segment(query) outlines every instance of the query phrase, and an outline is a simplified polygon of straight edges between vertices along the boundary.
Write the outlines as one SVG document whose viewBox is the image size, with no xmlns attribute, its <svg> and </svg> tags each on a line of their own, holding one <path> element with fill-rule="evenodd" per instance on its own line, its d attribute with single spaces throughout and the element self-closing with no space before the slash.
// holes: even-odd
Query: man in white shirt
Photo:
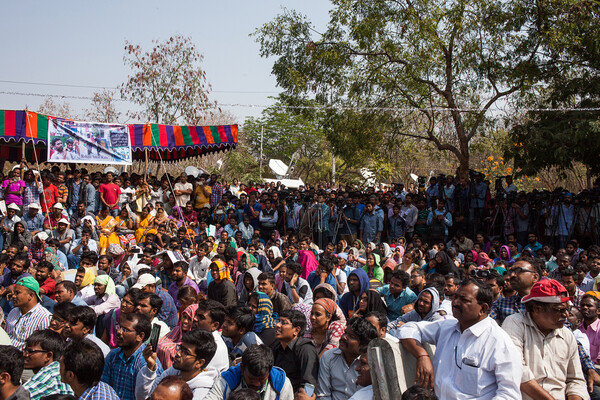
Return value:
<svg viewBox="0 0 600 400">
<path fill-rule="evenodd" d="M 216 344 L 212 334 L 206 330 L 195 329 L 185 333 L 180 346 L 174 357 L 172 366 L 157 377 L 156 361 L 157 357 L 156 353 L 149 345 L 145 348 L 143 354 L 148 366 L 143 366 L 136 378 L 135 397 L 139 400 L 146 400 L 165 377 L 173 375 L 181 376 L 191 388 L 193 393 L 193 400 L 200 400 L 204 399 L 219 376 L 217 370 L 205 367 L 212 361 L 216 351 Z"/>
<path fill-rule="evenodd" d="M 183 209 L 187 203 L 190 199 L 193 189 L 193 185 L 187 181 L 188 177 L 184 171 L 180 176 L 179 181 L 174 186 L 174 193 L 176 200 L 176 205 Z"/>
<path fill-rule="evenodd" d="M 229 358 L 227 346 L 221 336 L 219 330 L 225 319 L 226 313 L 225 307 L 219 302 L 212 300 L 199 301 L 200 302 L 193 321 L 193 329 L 202 329 L 212 333 L 214 339 L 216 344 L 216 352 L 210 363 L 206 367 L 215 369 L 220 373 L 225 372 L 229 367 Z"/>
<path fill-rule="evenodd" d="M 517 399 L 521 397 L 520 386 L 522 370 L 522 360 L 510 338 L 489 316 L 493 295 L 490 286 L 478 280 L 468 279 L 461 285 L 452 302 L 453 314 L 456 319 L 446 319 L 433 322 L 407 323 L 398 332 L 404 348 L 417 358 L 417 369 L 416 383 L 421 386 L 433 387 L 440 400 L 459 399 Z M 436 350 L 432 364 L 428 354 L 421 344 L 425 342 L 436 345 Z"/>
<path fill-rule="evenodd" d="M 400 211 L 400 215 L 406 222 L 406 237 L 410 237 L 414 231 L 414 226 L 417 220 L 418 214 L 418 209 L 412 203 L 413 196 L 409 193 L 405 198 L 405 199 Z"/>
</svg>

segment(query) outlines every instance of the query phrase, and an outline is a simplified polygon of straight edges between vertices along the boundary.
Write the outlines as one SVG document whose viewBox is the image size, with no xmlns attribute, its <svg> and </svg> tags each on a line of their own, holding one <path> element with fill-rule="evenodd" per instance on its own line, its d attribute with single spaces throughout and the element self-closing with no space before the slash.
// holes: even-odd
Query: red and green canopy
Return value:
<svg viewBox="0 0 600 400">
<path fill-rule="evenodd" d="M 172 161 L 233 149 L 237 146 L 238 138 L 238 125 L 202 126 L 186 126 L 151 124 L 130 124 L 128 127 L 130 134 L 133 159 L 145 159 L 146 148 L 150 159 L 155 160 Z M 19 161 L 22 157 L 22 142 L 26 143 L 25 155 L 28 160 L 35 161 L 32 148 L 36 147 L 37 159 L 41 162 L 46 160 L 48 132 L 48 120 L 54 117 L 23 110 L 0 110 L 0 141 L 4 143 L 0 147 L 0 159 L 11 161 Z"/>
</svg>

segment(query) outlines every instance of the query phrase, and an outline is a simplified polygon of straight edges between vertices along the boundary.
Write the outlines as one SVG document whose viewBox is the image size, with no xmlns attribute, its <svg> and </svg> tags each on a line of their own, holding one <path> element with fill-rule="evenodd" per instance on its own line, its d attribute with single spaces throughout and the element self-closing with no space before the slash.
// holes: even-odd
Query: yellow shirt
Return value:
<svg viewBox="0 0 600 400">
<path fill-rule="evenodd" d="M 208 185 L 205 184 L 204 186 L 200 185 L 197 186 L 194 192 L 195 196 L 195 208 L 198 209 L 205 207 L 205 205 L 210 203 L 210 196 L 212 192 L 212 188 Z M 206 192 L 206 196 L 202 188 L 203 186 Z"/>
</svg>

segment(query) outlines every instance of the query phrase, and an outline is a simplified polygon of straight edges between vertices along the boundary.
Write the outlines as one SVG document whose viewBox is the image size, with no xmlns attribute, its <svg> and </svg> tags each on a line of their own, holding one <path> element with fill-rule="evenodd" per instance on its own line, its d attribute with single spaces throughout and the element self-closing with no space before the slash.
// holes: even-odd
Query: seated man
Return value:
<svg viewBox="0 0 600 400">
<path fill-rule="evenodd" d="M 292 308 L 292 304 L 289 298 L 285 295 L 281 293 L 276 290 L 276 280 L 274 272 L 267 272 L 265 273 L 261 273 L 258 277 L 259 284 L 258 289 L 269 296 L 272 302 L 273 306 L 273 313 L 277 313 L 279 315 L 282 311 L 287 310 Z"/>
<path fill-rule="evenodd" d="M 545 279 L 536 283 L 531 289 L 530 294 L 521 298 L 526 308 L 526 312 L 512 314 L 505 319 L 502 327 L 509 335 L 518 350 L 518 356 L 523 365 L 523 370 L 520 385 L 520 391 L 524 400 L 537 399 L 551 399 L 566 398 L 572 400 L 589 398 L 579 356 L 577 343 L 575 337 L 564 324 L 568 315 L 568 301 L 573 299 L 567 296 L 567 290 L 558 281 L 551 279 Z"/>
<path fill-rule="evenodd" d="M 254 344 L 263 344 L 262 340 L 258 337 L 254 330 L 255 319 L 254 314 L 251 309 L 245 306 L 234 306 L 229 308 L 222 326 L 222 335 L 230 353 L 234 358 L 241 357 L 246 348 Z"/>
<path fill-rule="evenodd" d="M 288 296 L 292 304 L 304 303 L 312 305 L 313 301 L 312 295 L 312 291 L 308 282 L 300 277 L 303 269 L 302 265 L 296 262 L 289 262 L 285 264 L 287 268 L 286 274 L 284 277 L 284 283 L 282 289 L 282 293 Z"/>
<path fill-rule="evenodd" d="M 21 279 L 16 283 L 13 298 L 14 309 L 10 312 L 6 318 L 6 332 L 11 339 L 12 343 L 17 349 L 22 350 L 25 346 L 25 341 L 34 331 L 46 329 L 49 325 L 51 317 L 50 312 L 41 305 L 41 298 L 39 294 L 39 284 L 33 277 L 29 276 Z"/>
<path fill-rule="evenodd" d="M 211 333 L 205 330 L 197 329 L 185 333 L 180 346 L 173 361 L 173 365 L 157 378 L 155 361 L 156 353 L 148 346 L 143 353 L 148 365 L 143 367 L 137 377 L 136 384 L 136 398 L 145 399 L 154 391 L 163 379 L 172 376 L 179 376 L 185 380 L 193 392 L 194 399 L 204 399 L 219 376 L 218 370 L 206 368 L 216 353 L 216 344 Z"/>
<path fill-rule="evenodd" d="M 79 306 L 79 305 L 88 306 L 81 298 L 77 293 L 78 291 L 77 286 L 73 282 L 66 280 L 56 283 L 55 290 L 55 302 L 60 303 L 69 302 Z"/>
<path fill-rule="evenodd" d="M 220 400 L 225 399 L 238 390 L 247 388 L 252 390 L 261 394 L 262 400 L 290 400 L 294 399 L 294 394 L 292 386 L 284 371 L 279 368 L 274 366 L 274 360 L 272 351 L 264 345 L 252 345 L 243 353 L 241 363 L 231 368 L 221 375 L 205 398 L 207 400 Z"/>
<path fill-rule="evenodd" d="M 40 287 L 39 291 L 42 299 L 42 305 L 46 308 L 52 313 L 53 306 L 57 303 L 54 299 L 55 295 L 54 294 L 55 290 L 56 282 L 50 275 L 54 268 L 52 264 L 46 260 L 42 260 L 37 264 L 36 269 L 35 277 Z"/>
<path fill-rule="evenodd" d="M 101 381 L 105 360 L 102 352 L 98 346 L 89 340 L 81 340 L 83 341 L 72 342 L 68 344 L 60 361 L 60 370 L 62 381 L 70 386 L 78 399 L 85 400 L 120 400 L 114 389 L 109 385 Z"/>
<path fill-rule="evenodd" d="M 360 364 L 358 358 L 361 352 L 361 348 L 366 348 L 371 340 L 378 337 L 378 333 L 374 326 L 366 319 L 360 318 L 352 318 L 348 323 L 345 332 L 340 339 L 339 348 L 330 349 L 323 354 L 320 360 L 319 375 L 319 383 L 316 392 L 318 398 L 326 398 L 334 400 L 346 400 L 355 393 L 359 388 L 357 380 L 357 366 Z"/>
<path fill-rule="evenodd" d="M 97 319 L 94 310 L 87 306 L 76 306 L 67 318 L 65 325 L 65 333 L 67 337 L 73 341 L 79 341 L 87 339 L 98 345 L 106 358 L 111 349 L 101 340 L 93 334 Z"/>
<path fill-rule="evenodd" d="M 402 309 L 406 304 L 414 303 L 417 299 L 417 295 L 408 287 L 410 280 L 409 274 L 401 270 L 396 270 L 393 273 L 389 284 L 379 288 L 377 290 L 384 299 L 387 305 L 388 312 L 388 316 L 391 321 L 395 320 L 402 315 Z"/>
<path fill-rule="evenodd" d="M 287 310 L 282 313 L 276 325 L 276 337 L 278 341 L 273 348 L 274 360 L 274 365 L 283 369 L 292 384 L 294 391 L 296 391 L 306 383 L 310 383 L 316 387 L 318 379 L 319 359 L 317 351 L 312 341 L 303 337 L 307 325 L 306 318 L 303 313 L 297 310 Z"/>
<path fill-rule="evenodd" d="M 24 366 L 24 359 L 21 351 L 12 346 L 6 345 L 0 345 L 0 375 L 3 379 L 0 380 L 0 393 L 2 393 L 1 398 L 6 399 L 25 400 L 30 398 L 29 392 L 20 384 Z"/>
<path fill-rule="evenodd" d="M 172 329 L 177 326 L 178 320 L 178 312 L 174 301 L 167 291 L 163 290 L 157 286 L 157 279 L 150 273 L 145 273 L 138 275 L 138 279 L 133 287 L 141 290 L 145 292 L 152 293 L 158 295 L 163 301 L 162 306 L 159 310 L 158 317 L 159 320 L 164 322 Z"/>
<path fill-rule="evenodd" d="M 162 299 L 157 295 L 153 293 L 141 292 L 136 300 L 135 307 L 135 312 L 141 313 L 147 315 L 151 320 L 151 324 L 156 324 L 160 326 L 159 339 L 161 339 L 169 333 L 170 329 L 166 323 L 162 321 L 160 321 L 157 317 L 159 311 L 162 307 L 163 303 Z"/>
<path fill-rule="evenodd" d="M 216 352 L 212 360 L 207 367 L 215 369 L 221 373 L 225 371 L 229 368 L 229 359 L 227 347 L 219 332 L 226 315 L 226 308 L 221 304 L 212 300 L 199 301 L 199 305 L 194 316 L 193 329 L 202 329 L 211 332 L 215 341 L 217 347 Z"/>
<path fill-rule="evenodd" d="M 62 382 L 60 374 L 59 360 L 62 355 L 65 343 L 59 333 L 47 329 L 33 332 L 31 336 L 27 338 L 25 347 L 23 351 L 24 361 L 24 367 L 33 371 L 34 373 L 33 377 L 22 386 L 29 391 L 32 400 L 38 400 L 43 397 L 54 394 L 74 394 L 70 387 Z"/>
</svg>

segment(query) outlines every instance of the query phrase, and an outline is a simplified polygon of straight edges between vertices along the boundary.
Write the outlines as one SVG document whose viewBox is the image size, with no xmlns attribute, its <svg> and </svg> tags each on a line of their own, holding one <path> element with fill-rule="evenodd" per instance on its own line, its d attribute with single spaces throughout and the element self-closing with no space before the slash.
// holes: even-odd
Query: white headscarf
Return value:
<svg viewBox="0 0 600 400">
<path fill-rule="evenodd" d="M 272 246 L 268 249 L 271 250 L 273 252 L 274 258 L 275 259 L 276 259 L 283 256 L 282 255 L 280 249 L 276 246 Z"/>
</svg>

